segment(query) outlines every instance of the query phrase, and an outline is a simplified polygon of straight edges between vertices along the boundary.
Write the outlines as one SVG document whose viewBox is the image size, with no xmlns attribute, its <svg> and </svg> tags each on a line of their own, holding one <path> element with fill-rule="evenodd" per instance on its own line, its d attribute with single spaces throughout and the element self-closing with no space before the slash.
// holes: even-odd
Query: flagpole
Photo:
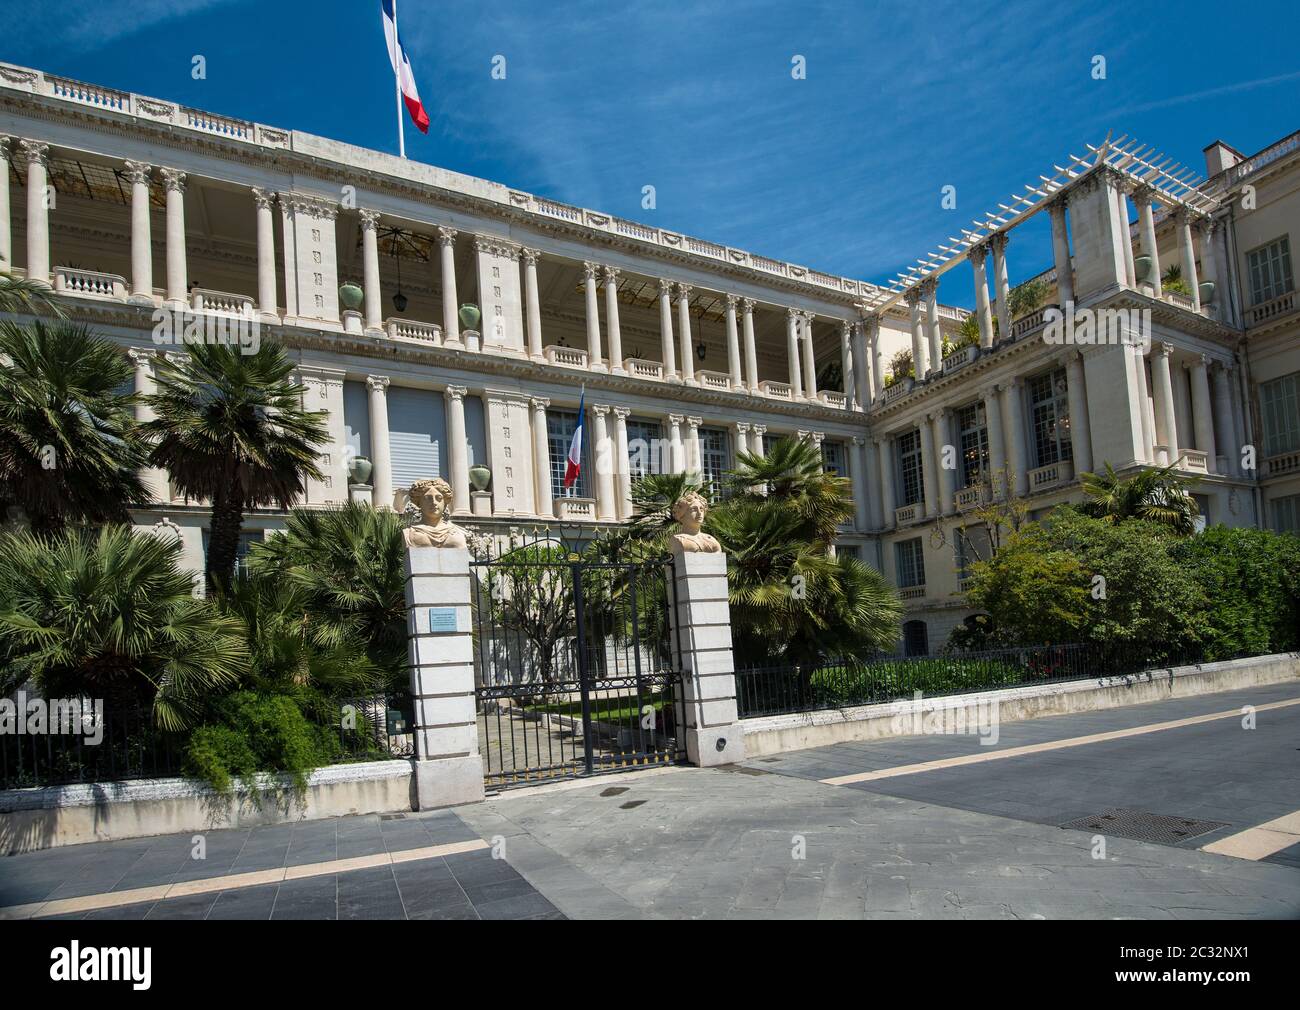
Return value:
<svg viewBox="0 0 1300 1010">
<path fill-rule="evenodd" d="M 396 107 L 399 138 L 399 157 L 406 159 L 404 136 L 403 99 L 401 85 L 401 63 L 402 53 L 398 31 L 397 8 L 397 0 L 392 0 L 393 8 L 393 21 L 395 48 L 397 53 L 395 73 Z"/>
</svg>

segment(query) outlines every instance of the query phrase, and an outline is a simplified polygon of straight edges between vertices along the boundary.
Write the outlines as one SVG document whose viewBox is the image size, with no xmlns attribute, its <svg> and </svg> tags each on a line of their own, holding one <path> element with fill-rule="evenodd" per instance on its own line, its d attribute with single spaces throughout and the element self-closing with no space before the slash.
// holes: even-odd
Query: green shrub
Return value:
<svg viewBox="0 0 1300 1010">
<path fill-rule="evenodd" d="M 214 719 L 195 730 L 191 735 L 186 754 L 186 772 L 204 780 L 221 794 L 232 794 L 235 779 L 243 779 L 243 790 L 257 802 L 263 792 L 275 792 L 275 786 L 261 791 L 252 784 L 258 772 L 288 776 L 293 793 L 300 798 L 305 792 L 311 772 L 335 759 L 341 753 L 336 732 L 330 728 L 310 723 L 293 699 L 284 695 L 265 695 L 241 690 L 214 704 Z"/>
</svg>

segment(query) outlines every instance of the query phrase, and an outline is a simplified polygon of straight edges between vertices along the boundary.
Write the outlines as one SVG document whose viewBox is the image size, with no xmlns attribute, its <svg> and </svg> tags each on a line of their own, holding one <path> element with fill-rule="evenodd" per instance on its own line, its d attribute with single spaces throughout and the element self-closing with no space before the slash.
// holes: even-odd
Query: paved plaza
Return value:
<svg viewBox="0 0 1300 1010">
<path fill-rule="evenodd" d="M 1002 725 L 996 745 L 983 747 L 976 736 L 920 736 L 840 745 L 764 758 L 721 769 L 670 768 L 511 791 L 454 811 L 347 818 L 241 831 L 208 831 L 206 861 L 193 861 L 191 835 L 77 846 L 0 859 L 0 904 L 6 917 L 367 918 L 1297 918 L 1300 906 L 1300 686 L 1290 684 Z M 1061 828 L 1118 809 L 1163 816 L 1187 827 L 1188 837 L 1154 844 L 1108 830 Z M 1254 728 L 1242 726 L 1246 706 Z"/>
</svg>

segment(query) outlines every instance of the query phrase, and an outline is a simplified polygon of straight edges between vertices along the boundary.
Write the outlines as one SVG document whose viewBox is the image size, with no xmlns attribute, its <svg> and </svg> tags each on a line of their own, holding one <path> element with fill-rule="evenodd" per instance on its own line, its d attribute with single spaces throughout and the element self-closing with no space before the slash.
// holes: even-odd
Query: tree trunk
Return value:
<svg viewBox="0 0 1300 1010">
<path fill-rule="evenodd" d="M 205 573 L 206 586 L 209 592 L 219 587 L 227 587 L 233 578 L 243 518 L 243 496 L 237 478 L 232 478 L 227 487 L 215 495 L 211 515 Z"/>
</svg>

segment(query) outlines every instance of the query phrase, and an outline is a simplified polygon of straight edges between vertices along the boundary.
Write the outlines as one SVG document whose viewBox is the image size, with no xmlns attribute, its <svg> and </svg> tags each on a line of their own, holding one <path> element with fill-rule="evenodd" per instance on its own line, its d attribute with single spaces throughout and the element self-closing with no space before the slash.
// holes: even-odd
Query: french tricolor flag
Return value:
<svg viewBox="0 0 1300 1010">
<path fill-rule="evenodd" d="M 381 0 L 384 28 L 390 59 L 404 103 L 414 123 L 422 133 L 427 133 L 430 121 L 429 117 L 420 99 L 409 59 L 398 35 L 394 0 Z"/>
<path fill-rule="evenodd" d="M 563 483 L 563 487 L 567 489 L 574 485 L 579 476 L 581 467 L 583 437 L 585 420 L 585 388 L 580 396 L 578 420 L 570 445 L 567 458 Z"/>
</svg>

